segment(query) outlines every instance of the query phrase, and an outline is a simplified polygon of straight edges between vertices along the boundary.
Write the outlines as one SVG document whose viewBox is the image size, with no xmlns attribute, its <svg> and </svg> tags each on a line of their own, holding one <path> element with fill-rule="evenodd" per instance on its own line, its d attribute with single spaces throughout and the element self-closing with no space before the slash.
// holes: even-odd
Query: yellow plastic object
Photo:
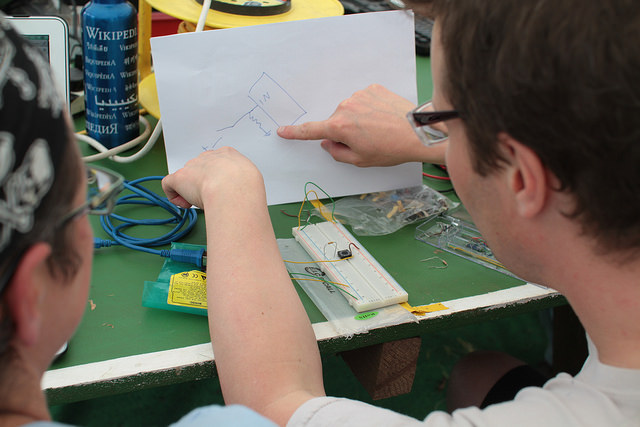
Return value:
<svg viewBox="0 0 640 427">
<path fill-rule="evenodd" d="M 139 68 L 141 80 L 139 84 L 139 102 L 151 115 L 158 119 L 160 118 L 160 111 L 155 77 L 151 70 L 150 40 L 151 30 L 151 7 L 166 14 L 191 23 L 197 23 L 202 7 L 196 0 L 142 0 L 139 7 Z M 285 13 L 271 16 L 242 16 L 211 10 L 208 13 L 205 25 L 211 28 L 228 28 L 298 20 L 342 15 L 344 11 L 342 4 L 337 0 L 292 0 L 291 10 Z"/>
<path fill-rule="evenodd" d="M 160 119 L 160 110 L 156 84 L 155 74 L 152 73 L 140 81 L 138 90 L 140 91 L 138 95 L 140 104 L 147 110 L 147 112 L 157 119 Z"/>
<path fill-rule="evenodd" d="M 151 39 L 152 12 L 151 7 L 145 0 L 139 1 L 138 20 L 138 68 L 141 80 L 148 76 L 151 72 L 150 37 Z"/>
<path fill-rule="evenodd" d="M 292 0 L 292 6 L 290 11 L 280 14 L 268 16 L 254 16 L 238 15 L 211 10 L 208 13 L 205 25 L 214 28 L 228 28 L 298 20 L 342 15 L 344 11 L 342 4 L 337 0 Z M 194 0 L 146 0 L 153 8 L 166 14 L 193 23 L 197 22 L 203 5 Z"/>
</svg>

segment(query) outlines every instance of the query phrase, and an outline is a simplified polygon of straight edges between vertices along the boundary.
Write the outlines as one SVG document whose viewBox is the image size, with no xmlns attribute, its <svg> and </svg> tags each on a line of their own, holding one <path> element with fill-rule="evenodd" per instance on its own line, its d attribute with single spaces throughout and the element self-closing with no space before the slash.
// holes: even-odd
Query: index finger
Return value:
<svg viewBox="0 0 640 427">
<path fill-rule="evenodd" d="M 329 139 L 327 126 L 324 121 L 312 121 L 297 125 L 292 125 L 279 127 L 277 130 L 278 135 L 283 138 L 288 139 L 308 140 Z"/>
</svg>

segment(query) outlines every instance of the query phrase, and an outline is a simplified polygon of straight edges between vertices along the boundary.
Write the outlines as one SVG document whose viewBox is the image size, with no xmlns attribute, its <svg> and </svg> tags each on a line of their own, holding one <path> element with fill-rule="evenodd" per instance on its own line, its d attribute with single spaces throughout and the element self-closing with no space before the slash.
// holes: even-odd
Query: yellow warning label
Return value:
<svg viewBox="0 0 640 427">
<path fill-rule="evenodd" d="M 168 304 L 188 307 L 207 308 L 206 277 L 206 273 L 196 270 L 175 274 L 171 276 L 167 302 Z"/>
</svg>

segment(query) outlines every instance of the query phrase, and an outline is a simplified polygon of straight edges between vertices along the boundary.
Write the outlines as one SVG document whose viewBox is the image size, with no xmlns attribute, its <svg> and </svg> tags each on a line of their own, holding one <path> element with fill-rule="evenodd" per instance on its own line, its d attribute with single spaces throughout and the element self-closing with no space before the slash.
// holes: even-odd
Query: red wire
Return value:
<svg viewBox="0 0 640 427">
<path fill-rule="evenodd" d="M 428 174 L 423 172 L 423 176 L 430 178 L 442 180 L 446 181 L 450 181 L 450 179 L 449 177 L 439 176 Z"/>
</svg>

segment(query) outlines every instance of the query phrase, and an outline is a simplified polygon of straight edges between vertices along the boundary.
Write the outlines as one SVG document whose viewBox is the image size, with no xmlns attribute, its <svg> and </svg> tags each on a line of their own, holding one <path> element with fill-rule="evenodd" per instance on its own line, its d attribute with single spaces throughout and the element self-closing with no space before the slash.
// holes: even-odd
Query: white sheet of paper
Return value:
<svg viewBox="0 0 640 427">
<path fill-rule="evenodd" d="M 404 11 L 391 11 L 278 23 L 151 38 L 152 49 L 169 172 L 174 172 L 202 151 L 225 146 L 234 147 L 254 162 L 264 176 L 269 205 L 304 200 L 304 183 L 311 180 L 332 196 L 338 196 L 403 188 L 422 184 L 421 163 L 414 163 L 382 168 L 361 168 L 337 162 L 314 141 L 288 141 L 276 135 L 277 126 L 327 119 L 340 102 L 373 83 L 379 83 L 416 104 L 417 100 L 413 13 Z"/>
</svg>

